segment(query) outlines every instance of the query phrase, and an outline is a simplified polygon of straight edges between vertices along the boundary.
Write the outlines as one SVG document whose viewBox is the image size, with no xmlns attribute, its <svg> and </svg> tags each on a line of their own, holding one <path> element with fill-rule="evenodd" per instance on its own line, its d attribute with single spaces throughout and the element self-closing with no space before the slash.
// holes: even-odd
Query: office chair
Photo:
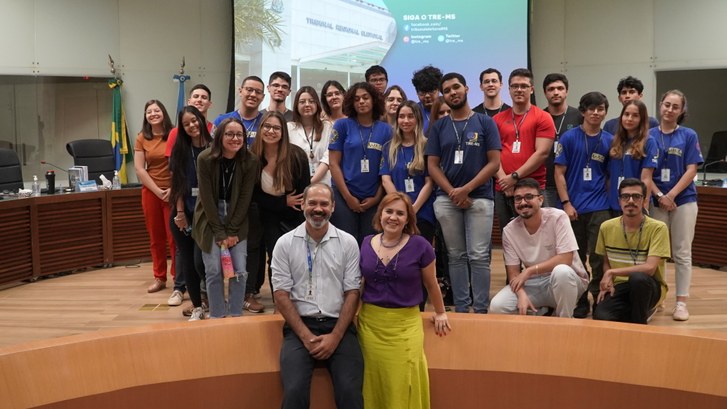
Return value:
<svg viewBox="0 0 727 409">
<path fill-rule="evenodd" d="M 0 149 L 0 192 L 5 191 L 9 191 L 16 192 L 24 187 L 21 166 L 17 153 L 13 150 L 9 149 Z"/>
<path fill-rule="evenodd" d="M 727 173 L 727 162 L 724 161 L 727 155 L 727 131 L 718 131 L 713 134 L 708 152 L 705 159 L 705 163 L 702 169 L 714 173 Z M 708 170 L 703 168 L 708 167 Z"/>
<path fill-rule="evenodd" d="M 82 139 L 67 143 L 66 147 L 69 154 L 73 157 L 75 166 L 87 166 L 89 180 L 95 180 L 98 185 L 102 183 L 99 177 L 102 173 L 109 181 L 113 179 L 115 167 L 115 158 L 111 142 L 107 140 L 95 139 Z"/>
</svg>

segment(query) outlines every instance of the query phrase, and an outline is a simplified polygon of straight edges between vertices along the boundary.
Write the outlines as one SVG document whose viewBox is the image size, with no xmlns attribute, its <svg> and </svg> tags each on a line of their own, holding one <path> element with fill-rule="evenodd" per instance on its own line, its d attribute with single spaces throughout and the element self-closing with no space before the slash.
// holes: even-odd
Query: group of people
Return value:
<svg viewBox="0 0 727 409">
<path fill-rule="evenodd" d="M 205 85 L 194 86 L 174 128 L 162 102 L 153 99 L 146 104 L 143 127 L 135 143 L 135 165 L 142 186 L 142 203 L 151 242 L 155 280 L 148 292 L 166 288 L 166 242 L 171 252 L 174 288 L 168 304 L 180 305 L 187 290 L 192 303 L 190 320 L 217 318 L 265 310 L 258 297 L 267 272 L 277 310 L 285 319 L 281 364 L 285 408 L 308 408 L 311 374 L 316 361 L 324 361 L 331 373 L 338 407 L 429 407 L 428 379 L 420 313 L 428 297 L 435 311 L 430 321 L 437 336 L 451 331 L 437 277 L 437 258 L 445 260 L 456 312 L 541 314 L 585 318 L 592 309 L 593 318 L 645 324 L 666 296 L 665 261 L 670 255 L 676 263 L 677 301 L 672 318 L 685 321 L 691 270 L 691 247 L 697 211 L 694 175 L 702 160 L 696 132 L 681 125 L 686 113 L 686 97 L 677 90 L 667 92 L 660 101 L 660 120 L 654 124 L 641 100 L 643 85 L 637 78 L 625 77 L 618 85 L 621 115 L 602 126 L 610 104 L 601 92 L 586 93 L 576 109 L 567 105 L 568 81 L 563 74 L 549 74 L 542 85 L 549 106 L 543 110 L 532 104 L 533 74 L 527 69 L 515 69 L 507 79 L 512 106 L 503 103 L 500 94 L 503 81 L 500 71 L 489 67 L 478 78 L 485 101 L 473 109 L 468 104 L 466 78 L 428 65 L 415 72 L 412 79 L 419 101 L 409 100 L 401 87 L 389 84 L 385 67 L 371 66 L 364 80 L 345 89 L 337 80 L 325 82 L 320 95 L 310 85 L 298 88 L 290 111 L 284 104 L 291 92 L 291 76 L 275 71 L 266 85 L 258 76 L 249 76 L 239 85 L 240 108 L 207 122 L 212 93 Z M 508 284 L 490 301 L 491 237 L 495 213 L 501 227 Z M 271 105 L 259 110 L 267 88 Z"/>
</svg>

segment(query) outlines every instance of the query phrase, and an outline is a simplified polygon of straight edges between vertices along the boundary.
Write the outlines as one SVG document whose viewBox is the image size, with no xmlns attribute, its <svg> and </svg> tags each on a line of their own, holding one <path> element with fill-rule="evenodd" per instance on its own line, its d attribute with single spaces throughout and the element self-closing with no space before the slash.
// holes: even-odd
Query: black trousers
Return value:
<svg viewBox="0 0 727 409">
<path fill-rule="evenodd" d="M 362 387 L 363 383 L 363 358 L 355 327 L 351 324 L 346 331 L 337 348 L 331 357 L 323 362 L 331 375 L 337 409 L 363 409 Z M 280 355 L 281 376 L 283 385 L 283 409 L 309 409 L 310 403 L 310 391 L 312 374 L 317 361 L 313 358 L 295 333 L 286 324 L 283 328 L 284 337 Z M 315 335 L 328 334 L 334 329 L 337 319 L 330 319 L 323 321 L 304 317 L 303 320 L 306 325 Z"/>
<path fill-rule="evenodd" d="M 658 281 L 654 277 L 644 273 L 635 273 L 630 275 L 628 282 L 616 284 L 614 295 L 607 294 L 603 301 L 597 304 L 596 308 L 593 314 L 593 319 L 615 321 L 642 324 L 647 324 L 647 320 L 651 309 L 655 307 L 661 295 L 661 287 Z"/>
<path fill-rule="evenodd" d="M 201 250 L 192 237 L 186 235 L 181 231 L 177 227 L 173 220 L 177 213 L 174 207 L 171 212 L 170 229 L 176 245 L 176 269 L 175 290 L 176 288 L 176 282 L 180 279 L 184 282 L 194 307 L 201 307 L 201 282 L 205 280 L 205 269 L 201 254 Z M 188 223 L 193 220 L 192 214 L 185 211 Z"/>
</svg>

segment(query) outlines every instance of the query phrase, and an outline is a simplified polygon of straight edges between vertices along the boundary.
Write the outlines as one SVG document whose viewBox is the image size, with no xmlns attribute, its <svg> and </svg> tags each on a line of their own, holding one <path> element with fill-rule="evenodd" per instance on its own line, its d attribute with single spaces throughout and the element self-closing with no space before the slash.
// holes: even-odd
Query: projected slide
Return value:
<svg viewBox="0 0 727 409">
<path fill-rule="evenodd" d="M 428 64 L 438 67 L 444 72 L 457 71 L 465 76 L 470 87 L 470 99 L 472 107 L 483 100 L 479 86 L 479 74 L 484 68 L 493 67 L 499 69 L 505 78 L 512 69 L 527 66 L 527 0 L 480 0 L 475 2 L 463 0 L 275 0 L 268 3 L 267 11 L 277 16 L 281 43 L 274 47 L 262 42 L 237 47 L 238 79 L 248 75 L 258 75 L 265 79 L 275 70 L 289 71 L 293 77 L 293 88 L 308 84 L 319 89 L 326 80 L 335 79 L 346 85 L 363 80 L 363 74 L 368 67 L 375 64 L 383 65 L 389 73 L 389 85 L 397 84 L 404 88 L 410 99 L 417 99 L 410 80 L 414 71 Z M 243 0 L 235 0 L 236 7 L 247 2 Z M 507 92 L 503 91 L 503 99 L 509 100 Z"/>
</svg>

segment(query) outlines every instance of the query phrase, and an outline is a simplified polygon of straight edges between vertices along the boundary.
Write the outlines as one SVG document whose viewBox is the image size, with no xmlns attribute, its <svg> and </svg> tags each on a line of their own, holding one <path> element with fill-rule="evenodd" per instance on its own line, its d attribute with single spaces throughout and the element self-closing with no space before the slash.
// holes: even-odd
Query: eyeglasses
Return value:
<svg viewBox="0 0 727 409">
<path fill-rule="evenodd" d="M 637 193 L 627 194 L 629 193 L 624 193 L 619 195 L 620 200 L 627 202 L 631 199 L 634 201 L 638 201 L 642 199 L 644 195 Z"/>
<path fill-rule="evenodd" d="M 420 96 L 430 95 L 434 94 L 438 94 L 439 91 L 435 89 L 436 90 L 422 91 L 416 91 L 417 95 Z"/>
<path fill-rule="evenodd" d="M 681 106 L 678 104 L 673 104 L 668 102 L 664 102 L 661 104 L 664 109 L 668 111 L 673 111 L 677 112 L 681 110 Z"/>
<path fill-rule="evenodd" d="M 264 91 L 260 89 L 249 87 L 243 87 L 242 89 L 246 91 L 247 93 L 252 94 L 263 95 L 264 93 Z"/>
<path fill-rule="evenodd" d="M 600 107 L 588 107 L 586 111 L 592 113 L 596 113 L 598 114 L 607 112 L 606 108 L 602 106 L 598 106 Z"/>
<path fill-rule="evenodd" d="M 261 127 L 264 131 L 268 132 L 272 130 L 273 130 L 276 132 L 280 132 L 282 129 L 282 127 L 278 125 L 273 125 L 266 123 L 261 126 Z"/>
<path fill-rule="evenodd" d="M 335 97 L 339 97 L 343 94 L 339 91 L 332 91 L 334 92 L 329 92 L 325 94 L 324 93 L 325 97 L 330 98 Z"/>
<path fill-rule="evenodd" d="M 244 137 L 244 133 L 242 132 L 235 133 L 233 132 L 226 132 L 222 135 L 226 138 L 231 139 L 238 139 L 242 140 Z"/>
<path fill-rule="evenodd" d="M 512 90 L 527 90 L 531 88 L 533 86 L 529 84 L 512 84 L 508 87 Z"/>
<path fill-rule="evenodd" d="M 537 197 L 543 196 L 540 194 L 526 194 L 521 196 L 520 195 L 516 196 L 513 197 L 515 203 L 519 203 L 523 201 L 524 200 L 529 202 L 533 200 Z"/>
<path fill-rule="evenodd" d="M 380 77 L 376 78 L 371 77 L 368 82 L 373 83 L 382 83 L 387 82 L 387 78 L 383 77 Z"/>
<path fill-rule="evenodd" d="M 290 86 L 286 84 L 271 83 L 270 86 L 276 89 L 280 88 L 284 90 L 289 90 L 290 88 Z"/>
</svg>

